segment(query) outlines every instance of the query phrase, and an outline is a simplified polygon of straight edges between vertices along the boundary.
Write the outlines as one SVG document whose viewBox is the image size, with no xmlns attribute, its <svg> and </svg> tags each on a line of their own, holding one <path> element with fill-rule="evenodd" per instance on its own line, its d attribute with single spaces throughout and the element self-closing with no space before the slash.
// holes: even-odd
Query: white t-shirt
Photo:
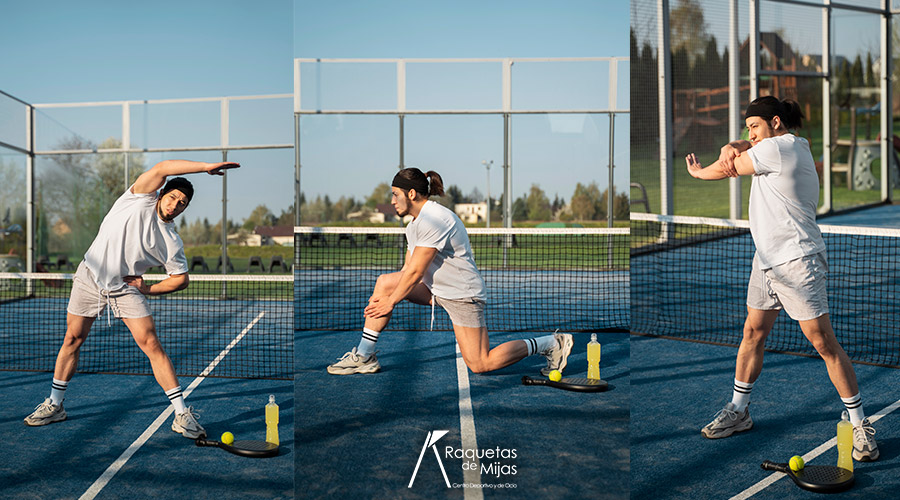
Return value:
<svg viewBox="0 0 900 500">
<path fill-rule="evenodd" d="M 175 224 L 164 222 L 156 212 L 157 192 L 138 194 L 132 193 L 133 185 L 118 199 L 103 220 L 97 236 L 84 256 L 84 262 L 93 274 L 99 287 L 106 290 L 115 291 L 126 286 L 122 277 L 143 275 L 150 267 L 164 265 L 168 275 L 188 273 L 188 266 L 180 236 L 175 232 Z"/>
<path fill-rule="evenodd" d="M 427 201 L 418 215 L 406 228 L 406 235 L 410 252 L 414 251 L 415 247 L 437 248 L 437 253 L 425 273 L 422 281 L 436 297 L 453 300 L 468 298 L 486 299 L 485 284 L 475 264 L 467 232 L 462 222 L 455 213 L 433 201 Z"/>
<path fill-rule="evenodd" d="M 816 221 L 816 211 L 819 195 L 819 183 L 814 161 L 807 141 L 791 134 L 765 138 L 747 151 L 755 170 L 750 193 L 749 216 L 751 233 L 757 250 L 755 256 L 763 270 L 795 259 L 825 251 L 825 245 Z"/>
</svg>

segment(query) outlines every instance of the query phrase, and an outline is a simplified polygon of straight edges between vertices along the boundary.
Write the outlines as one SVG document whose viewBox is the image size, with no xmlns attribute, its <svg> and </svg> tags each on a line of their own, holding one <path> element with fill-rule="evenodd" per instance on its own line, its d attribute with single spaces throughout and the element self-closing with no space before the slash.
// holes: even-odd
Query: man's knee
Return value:
<svg viewBox="0 0 900 500">
<path fill-rule="evenodd" d="M 743 335 L 743 341 L 755 344 L 764 342 L 770 330 L 766 326 L 766 325 L 760 322 L 748 319 L 744 324 Z"/>
<path fill-rule="evenodd" d="M 396 287 L 397 283 L 397 279 L 394 272 L 390 274 L 383 274 L 379 276 L 376 280 L 375 289 L 375 293 L 381 295 L 392 293 Z"/>
</svg>

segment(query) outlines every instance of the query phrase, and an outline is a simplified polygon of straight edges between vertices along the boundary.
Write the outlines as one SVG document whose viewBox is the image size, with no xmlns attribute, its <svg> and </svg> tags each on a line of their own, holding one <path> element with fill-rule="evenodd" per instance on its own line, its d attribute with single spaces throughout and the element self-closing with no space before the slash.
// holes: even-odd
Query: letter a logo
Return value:
<svg viewBox="0 0 900 500">
<path fill-rule="evenodd" d="M 436 430 L 428 433 L 426 439 L 419 456 L 416 466 L 409 483 L 408 488 L 411 488 L 415 480 L 424 455 L 428 447 L 432 447 L 445 481 L 447 488 L 450 488 L 451 486 L 435 443 L 450 431 L 446 430 Z"/>
</svg>

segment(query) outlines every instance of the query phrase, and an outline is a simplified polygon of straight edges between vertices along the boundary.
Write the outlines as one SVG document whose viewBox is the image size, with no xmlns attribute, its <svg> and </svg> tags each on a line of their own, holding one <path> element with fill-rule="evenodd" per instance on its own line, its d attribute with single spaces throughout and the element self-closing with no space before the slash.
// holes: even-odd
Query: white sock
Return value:
<svg viewBox="0 0 900 500">
<path fill-rule="evenodd" d="M 359 344 L 357 348 L 357 354 L 366 357 L 370 356 L 375 350 L 375 345 L 381 332 L 377 332 L 368 328 L 363 328 L 363 333 Z"/>
<path fill-rule="evenodd" d="M 850 419 L 852 426 L 858 426 L 865 417 L 859 392 L 857 394 L 848 398 L 841 398 L 849 414 Z"/>
<path fill-rule="evenodd" d="M 67 386 L 69 382 L 60 380 L 53 378 L 51 389 L 50 399 L 53 405 L 59 405 L 64 401 L 65 397 L 65 393 Z"/>
<path fill-rule="evenodd" d="M 732 404 L 735 406 L 735 411 L 742 413 L 749 403 L 751 393 L 754 383 L 743 382 L 739 381 L 735 378 L 734 380 Z"/>
<path fill-rule="evenodd" d="M 174 407 L 176 414 L 183 414 L 186 410 L 182 389 L 180 385 L 165 392 Z"/>
<path fill-rule="evenodd" d="M 557 342 L 555 336 L 551 334 L 546 336 L 529 339 L 523 339 L 527 346 L 529 356 L 547 351 L 552 348 L 557 346 Z"/>
</svg>

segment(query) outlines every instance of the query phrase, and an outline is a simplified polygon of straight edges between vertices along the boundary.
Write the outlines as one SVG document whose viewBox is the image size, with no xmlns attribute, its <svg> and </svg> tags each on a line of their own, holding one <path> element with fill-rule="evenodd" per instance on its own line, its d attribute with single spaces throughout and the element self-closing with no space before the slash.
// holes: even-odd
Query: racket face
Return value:
<svg viewBox="0 0 900 500">
<path fill-rule="evenodd" d="M 243 441 L 236 441 L 229 445 L 222 444 L 220 447 L 236 455 L 261 458 L 274 456 L 278 454 L 279 446 L 274 444 L 263 441 L 241 440 Z"/>
<path fill-rule="evenodd" d="M 608 389 L 608 383 L 603 380 L 598 380 L 583 378 L 564 378 L 559 381 L 553 381 L 546 379 L 540 379 L 524 376 L 522 380 L 523 385 L 546 385 L 565 390 L 580 392 L 600 392 Z"/>
<path fill-rule="evenodd" d="M 833 466 L 806 466 L 800 471 L 792 472 L 796 483 L 800 486 L 815 491 L 838 491 L 851 487 L 854 480 L 854 475 L 851 471 L 841 468 Z"/>
</svg>

